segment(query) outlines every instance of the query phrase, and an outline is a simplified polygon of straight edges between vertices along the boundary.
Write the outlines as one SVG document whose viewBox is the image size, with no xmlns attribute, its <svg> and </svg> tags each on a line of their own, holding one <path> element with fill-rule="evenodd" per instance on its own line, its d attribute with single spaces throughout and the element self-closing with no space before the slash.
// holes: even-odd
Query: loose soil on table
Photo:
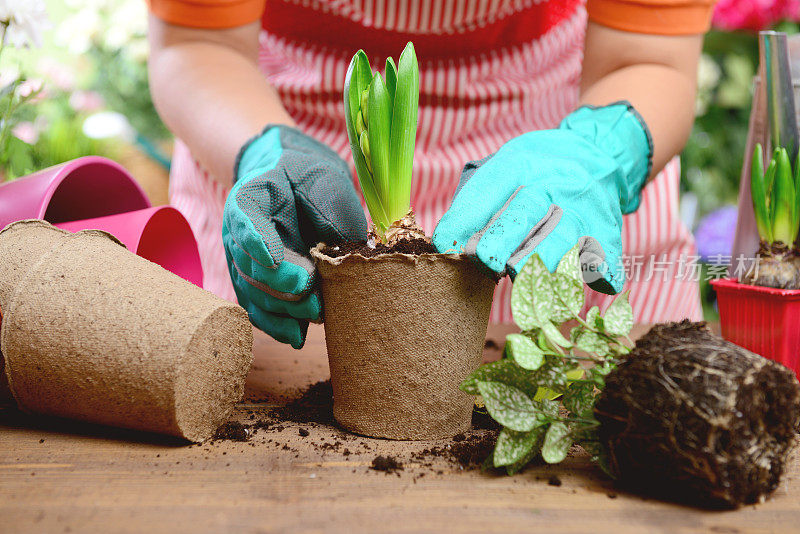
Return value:
<svg viewBox="0 0 800 534">
<path fill-rule="evenodd" d="M 399 253 L 415 255 L 428 254 L 434 254 L 438 253 L 435 247 L 428 241 L 421 238 L 415 239 L 402 239 L 390 247 L 381 243 L 376 244 L 375 247 L 369 247 L 365 241 L 359 242 L 350 242 L 344 243 L 334 246 L 326 246 L 320 251 L 324 254 L 332 258 L 336 258 L 350 254 L 358 254 L 365 257 L 370 258 L 389 253 Z"/>
<path fill-rule="evenodd" d="M 471 430 L 454 436 L 449 440 L 440 440 L 432 442 L 395 442 L 367 438 L 348 433 L 338 428 L 335 423 L 332 410 L 333 400 L 330 379 L 313 384 L 302 391 L 298 397 L 284 406 L 271 408 L 264 411 L 249 410 L 246 423 L 231 421 L 222 425 L 208 445 L 223 441 L 244 441 L 255 447 L 256 431 L 266 431 L 270 438 L 261 439 L 263 443 L 294 454 L 298 452 L 290 445 L 297 445 L 298 436 L 322 456 L 327 452 L 339 454 L 347 461 L 352 454 L 367 454 L 377 447 L 376 443 L 384 444 L 401 443 L 396 454 L 375 454 L 370 460 L 369 470 L 379 471 L 399 475 L 409 465 L 415 466 L 415 479 L 427 472 L 442 474 L 442 467 L 448 464 L 461 470 L 480 469 L 491 454 L 496 443 L 499 426 L 485 412 L 476 410 L 473 414 Z M 333 441 L 317 437 L 319 433 L 312 432 L 315 427 L 334 431 Z M 278 438 L 290 425 L 295 429 L 283 439 Z"/>
</svg>

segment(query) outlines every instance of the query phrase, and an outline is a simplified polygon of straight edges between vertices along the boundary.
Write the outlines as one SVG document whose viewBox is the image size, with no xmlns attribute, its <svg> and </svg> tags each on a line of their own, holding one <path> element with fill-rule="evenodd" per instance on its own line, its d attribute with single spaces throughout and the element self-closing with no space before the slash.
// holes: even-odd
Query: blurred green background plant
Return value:
<svg viewBox="0 0 800 534">
<path fill-rule="evenodd" d="M 3 178 L 10 179 L 68 160 L 87 155 L 100 155 L 120 160 L 134 146 L 165 167 L 169 164 L 168 150 L 170 134 L 159 118 L 150 99 L 147 74 L 146 3 L 142 0 L 45 0 L 51 28 L 44 33 L 41 47 L 9 48 L 3 58 L 3 76 L 9 72 L 20 73 L 31 86 L 41 87 L 40 92 L 19 108 L 13 119 L 12 133 L 5 148 L 1 169 Z"/>
</svg>

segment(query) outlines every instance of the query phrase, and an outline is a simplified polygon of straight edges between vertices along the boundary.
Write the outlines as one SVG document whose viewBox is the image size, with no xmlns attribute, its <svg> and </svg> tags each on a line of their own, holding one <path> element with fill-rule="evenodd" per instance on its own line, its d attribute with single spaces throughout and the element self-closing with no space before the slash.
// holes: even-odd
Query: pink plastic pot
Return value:
<svg viewBox="0 0 800 534">
<path fill-rule="evenodd" d="M 792 369 L 800 378 L 800 290 L 785 290 L 744 284 L 732 279 L 710 280 L 717 294 L 722 335 L 726 339 L 751 351 L 778 362 Z"/>
<path fill-rule="evenodd" d="M 159 265 L 202 288 L 203 274 L 197 244 L 188 222 L 177 209 L 166 206 L 161 206 L 101 217 L 76 221 L 56 223 L 55 226 L 73 232 L 88 229 L 98 229 L 106 231 L 114 235 L 132 252 Z"/>
<path fill-rule="evenodd" d="M 150 207 L 149 201 L 143 190 L 124 168 L 111 160 L 94 156 L 89 156 L 70 161 L 13 181 L 0 184 L 0 230 L 12 222 L 24 219 L 43 219 L 53 223 L 101 217 Z"/>
</svg>

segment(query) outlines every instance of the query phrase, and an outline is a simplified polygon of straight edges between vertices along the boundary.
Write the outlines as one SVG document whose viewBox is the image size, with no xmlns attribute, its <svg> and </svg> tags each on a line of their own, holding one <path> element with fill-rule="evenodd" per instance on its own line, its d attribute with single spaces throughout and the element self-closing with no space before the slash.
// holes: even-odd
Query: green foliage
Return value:
<svg viewBox="0 0 800 534">
<path fill-rule="evenodd" d="M 409 212 L 413 160 L 418 116 L 419 86 L 419 68 L 413 45 L 410 41 L 400 56 L 397 67 L 391 58 L 387 58 L 385 82 L 379 73 L 374 73 L 363 50 L 359 50 L 352 59 L 346 77 L 344 91 L 344 102 L 347 131 L 361 189 L 376 230 L 382 235 L 390 225 L 404 217 Z"/>
<path fill-rule="evenodd" d="M 35 142 L 29 144 L 12 135 L 6 136 L 0 143 L 0 167 L 5 179 L 10 180 L 65 161 L 88 155 L 103 154 L 113 158 L 115 152 L 108 142 L 91 139 L 85 136 L 82 130 L 82 124 L 85 117 L 81 114 L 76 114 L 69 103 L 69 95 L 65 93 L 51 93 L 47 99 L 19 108 L 14 117 L 14 123 L 40 121 L 48 126 L 42 128 Z M 0 98 L 0 106 L 4 105 Z"/>
<path fill-rule="evenodd" d="M 760 144 L 756 144 L 751 165 L 751 194 L 758 231 L 762 240 L 769 242 L 781 242 L 790 246 L 795 242 L 800 224 L 800 164 L 796 164 L 793 172 L 787 151 L 783 148 L 776 148 L 765 172 L 763 168 L 763 150 Z"/>
<path fill-rule="evenodd" d="M 522 332 L 508 335 L 506 342 L 507 358 L 481 366 L 467 377 L 461 385 L 462 391 L 481 396 L 490 416 L 502 426 L 491 461 L 495 467 L 503 467 L 512 475 L 538 456 L 550 464 L 562 461 L 573 443 L 582 444 L 602 466 L 603 460 L 597 434 L 598 423 L 593 414 L 595 399 L 605 383 L 605 376 L 614 369 L 620 356 L 630 352 L 628 335 L 632 326 L 632 310 L 626 293 L 616 298 L 602 315 L 597 307 L 590 308 L 584 317 L 579 316 L 585 300 L 576 245 L 562 260 L 554 273 L 550 273 L 537 255 L 531 257 L 516 278 L 512 292 L 512 314 Z M 579 324 L 572 328 L 568 340 L 560 331 L 568 320 Z"/>
</svg>

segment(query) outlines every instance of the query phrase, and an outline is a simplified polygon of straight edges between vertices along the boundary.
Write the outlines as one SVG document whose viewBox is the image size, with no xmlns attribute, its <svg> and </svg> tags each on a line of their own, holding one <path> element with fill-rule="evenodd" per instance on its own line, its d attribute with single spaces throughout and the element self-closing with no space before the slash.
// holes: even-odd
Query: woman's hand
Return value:
<svg viewBox="0 0 800 534">
<path fill-rule="evenodd" d="M 440 252 L 461 252 L 475 256 L 494 272 L 515 276 L 532 254 L 537 253 L 549 270 L 554 270 L 565 253 L 577 243 L 581 244 L 580 257 L 584 279 L 593 289 L 606 293 L 617 293 L 623 288 L 624 276 L 621 261 L 622 247 L 621 238 L 622 214 L 632 212 L 638 207 L 641 188 L 650 172 L 652 145 L 646 126 L 628 103 L 621 102 L 600 108 L 582 107 L 567 117 L 558 129 L 530 132 L 508 142 L 494 155 L 466 166 L 452 204 L 439 223 L 433 235 L 433 243 Z"/>
<path fill-rule="evenodd" d="M 321 301 L 317 290 L 315 269 L 308 250 L 320 241 L 331 242 L 366 240 L 367 223 L 347 165 L 333 150 L 293 128 L 284 126 L 270 126 L 242 148 L 235 170 L 236 181 L 227 199 L 223 215 L 222 237 L 231 278 L 240 305 L 246 309 L 253 324 L 278 340 L 299 348 L 303 345 L 309 321 L 319 320 L 321 312 Z"/>
</svg>

